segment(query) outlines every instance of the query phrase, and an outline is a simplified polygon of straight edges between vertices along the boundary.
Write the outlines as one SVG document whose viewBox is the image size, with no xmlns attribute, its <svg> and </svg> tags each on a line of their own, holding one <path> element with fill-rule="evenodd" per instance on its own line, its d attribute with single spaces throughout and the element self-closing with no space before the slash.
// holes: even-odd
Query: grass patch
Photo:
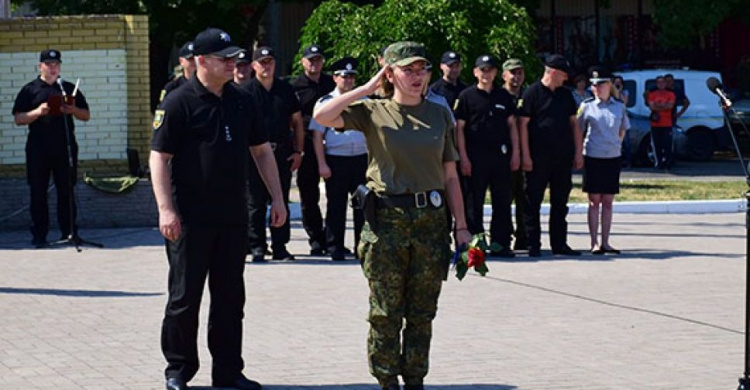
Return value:
<svg viewBox="0 0 750 390">
<path fill-rule="evenodd" d="M 682 200 L 720 200 L 744 198 L 744 194 L 748 189 L 747 185 L 744 180 L 728 181 L 691 181 L 669 180 L 623 180 L 620 185 L 620 193 L 616 195 L 615 201 L 659 201 Z M 586 193 L 582 192 L 580 183 L 575 183 L 570 196 L 570 203 L 586 203 L 588 198 Z M 549 203 L 549 190 L 546 191 L 544 203 Z M 486 204 L 490 204 L 489 193 L 485 200 Z"/>
</svg>

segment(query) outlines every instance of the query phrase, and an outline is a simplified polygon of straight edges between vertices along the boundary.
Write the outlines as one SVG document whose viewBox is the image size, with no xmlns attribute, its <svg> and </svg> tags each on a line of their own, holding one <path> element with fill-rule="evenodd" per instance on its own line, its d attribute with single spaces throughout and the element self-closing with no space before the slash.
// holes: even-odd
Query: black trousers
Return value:
<svg viewBox="0 0 750 390">
<path fill-rule="evenodd" d="M 78 232 L 75 223 L 77 212 L 73 192 L 77 176 L 77 144 L 72 145 L 73 161 L 73 167 L 72 172 L 69 166 L 68 155 L 64 145 L 53 149 L 44 146 L 27 143 L 25 148 L 26 154 L 26 161 L 27 181 L 30 187 L 30 210 L 32 222 L 31 233 L 35 239 L 46 239 L 49 228 L 49 215 L 47 191 L 51 174 L 56 189 L 57 197 L 57 212 L 58 224 L 63 237 L 67 237 Z"/>
<path fill-rule="evenodd" d="M 527 236 L 527 244 L 529 249 L 541 249 L 540 209 L 548 183 L 550 190 L 550 212 L 549 225 L 550 245 L 553 250 L 563 249 L 567 244 L 567 223 L 566 219 L 568 212 L 567 204 L 572 186 L 572 158 L 553 158 L 543 152 L 541 153 L 532 153 L 533 171 L 525 173 L 526 177 L 526 189 L 525 221 Z"/>
<path fill-rule="evenodd" d="M 466 178 L 468 192 L 464 198 L 468 200 L 466 213 L 468 229 L 472 235 L 484 232 L 483 220 L 485 195 L 489 187 L 491 197 L 492 215 L 490 225 L 490 236 L 492 241 L 500 244 L 505 248 L 509 248 L 511 232 L 511 184 L 510 155 L 500 153 L 499 148 L 488 150 L 472 150 L 468 152 L 472 167 L 471 176 Z"/>
<path fill-rule="evenodd" d="M 332 173 L 331 177 L 325 180 L 327 201 L 327 207 L 325 223 L 326 245 L 329 252 L 344 249 L 346 217 L 349 195 L 354 193 L 358 185 L 365 184 L 368 161 L 367 154 L 357 156 L 340 156 L 326 155 L 326 161 Z M 355 239 L 354 250 L 358 247 L 360 237 L 364 221 L 363 211 L 354 209 L 353 215 Z"/>
<path fill-rule="evenodd" d="M 515 230 L 511 223 L 510 230 L 512 231 L 515 238 L 514 247 L 519 249 L 527 247 L 525 220 L 524 214 L 525 210 L 525 199 L 524 180 L 525 180 L 523 171 L 520 168 L 519 170 L 511 173 L 511 194 L 512 200 L 515 205 Z"/>
<path fill-rule="evenodd" d="M 211 298 L 208 320 L 208 347 L 213 358 L 212 377 L 214 381 L 232 381 L 238 378 L 245 364 L 241 356 L 242 344 L 242 322 L 244 315 L 245 292 L 243 276 L 246 252 L 246 230 L 244 226 L 201 226 L 183 225 L 180 237 L 174 242 L 166 241 L 167 257 L 169 262 L 168 299 L 162 326 L 162 351 L 167 361 L 166 378 L 177 377 L 189 382 L 198 370 L 199 364 L 197 345 L 199 310 L 206 277 Z"/>
<path fill-rule="evenodd" d="M 658 168 L 666 168 L 670 166 L 672 162 L 672 127 L 652 127 L 651 132 L 652 144 L 655 160 L 655 166 Z"/>
<path fill-rule="evenodd" d="M 255 161 L 250 157 L 248 196 L 248 212 L 249 222 L 247 231 L 248 247 L 253 254 L 264 254 L 267 247 L 266 227 L 267 223 L 267 207 L 271 200 L 270 194 L 258 171 Z M 289 213 L 289 198 L 292 174 L 290 170 L 291 163 L 286 159 L 290 156 L 291 147 L 279 147 L 274 153 L 278 169 L 283 198 L 288 215 Z M 272 250 L 279 250 L 285 247 L 290 240 L 290 222 L 289 217 L 281 227 L 270 227 Z"/>
<path fill-rule="evenodd" d="M 319 183 L 320 179 L 318 168 L 318 162 L 315 153 L 312 141 L 312 131 L 307 131 L 305 137 L 304 154 L 301 165 L 297 173 L 297 184 L 299 191 L 301 205 L 302 221 L 303 226 L 308 236 L 311 249 L 325 249 L 325 234 L 323 228 L 323 220 L 319 205 L 320 197 Z"/>
</svg>

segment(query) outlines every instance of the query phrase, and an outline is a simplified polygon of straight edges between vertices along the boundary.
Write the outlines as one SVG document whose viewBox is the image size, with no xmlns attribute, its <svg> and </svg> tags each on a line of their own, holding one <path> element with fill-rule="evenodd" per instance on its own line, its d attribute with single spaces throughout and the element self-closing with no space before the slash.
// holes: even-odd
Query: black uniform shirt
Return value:
<svg viewBox="0 0 750 390">
<path fill-rule="evenodd" d="M 571 117 L 576 115 L 577 106 L 568 88 L 560 87 L 553 91 L 538 81 L 524 91 L 520 105 L 519 115 L 531 118 L 528 124 L 529 147 L 532 153 L 536 151 L 559 151 L 571 156 L 574 150 L 574 141 L 571 126 Z"/>
<path fill-rule="evenodd" d="M 270 142 L 276 143 L 282 146 L 291 146 L 292 133 L 290 130 L 290 120 L 292 115 L 301 110 L 300 103 L 297 98 L 292 87 L 289 83 L 278 78 L 274 79 L 271 89 L 267 91 L 257 78 L 254 78 L 242 87 L 253 96 L 260 105 L 260 110 L 265 129 L 267 129 Z"/>
<path fill-rule="evenodd" d="M 69 133 L 73 142 L 75 141 L 74 134 L 74 123 L 72 115 L 44 115 L 28 125 L 29 129 L 28 141 L 30 145 L 50 147 L 64 151 L 67 144 L 64 119 L 67 119 Z M 17 95 L 12 111 L 13 115 L 20 113 L 27 113 L 35 109 L 41 104 L 48 101 L 51 96 L 62 96 L 58 83 L 48 84 L 39 77 L 24 86 Z M 83 93 L 79 89 L 75 97 L 75 107 L 88 110 L 89 106 Z M 72 83 L 63 81 L 63 86 L 68 96 L 72 96 L 75 87 Z"/>
<path fill-rule="evenodd" d="M 455 102 L 459 95 L 467 86 L 458 79 L 455 85 L 450 83 L 446 81 L 442 78 L 441 78 L 435 82 L 428 87 L 435 93 L 445 97 L 450 107 L 454 108 L 455 113 Z"/>
<path fill-rule="evenodd" d="M 508 118 L 517 112 L 512 95 L 499 86 L 494 86 L 490 94 L 474 85 L 463 90 L 457 100 L 455 108 L 456 119 L 466 121 L 464 132 L 467 148 L 490 148 L 494 149 L 503 144 L 510 149 L 510 130 L 508 126 Z"/>
<path fill-rule="evenodd" d="M 313 81 L 303 74 L 294 79 L 291 84 L 301 105 L 301 112 L 303 119 L 304 129 L 309 131 L 309 125 L 315 105 L 320 98 L 326 95 L 335 89 L 336 85 L 331 76 L 322 72 L 318 82 Z"/>
<path fill-rule="evenodd" d="M 171 169 L 172 195 L 183 223 L 206 225 L 241 225 L 247 223 L 246 200 L 246 184 L 249 153 L 247 147 L 261 144 L 268 141 L 264 130 L 259 126 L 257 107 L 250 95 L 240 90 L 232 82 L 225 84 L 221 98 L 210 92 L 199 82 L 197 77 L 193 77 L 181 88 L 168 95 L 154 115 L 152 150 L 172 154 Z"/>
<path fill-rule="evenodd" d="M 168 94 L 174 90 L 187 83 L 189 81 L 182 74 L 166 83 L 161 92 L 160 97 L 160 102 L 163 101 L 167 94 Z"/>
</svg>

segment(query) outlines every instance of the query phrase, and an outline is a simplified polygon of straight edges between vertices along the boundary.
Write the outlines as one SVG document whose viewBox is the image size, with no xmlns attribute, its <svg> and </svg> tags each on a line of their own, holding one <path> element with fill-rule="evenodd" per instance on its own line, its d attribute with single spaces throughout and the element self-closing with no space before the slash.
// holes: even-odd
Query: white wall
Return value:
<svg viewBox="0 0 750 390">
<path fill-rule="evenodd" d="M 86 96 L 91 112 L 91 119 L 87 122 L 76 121 L 76 136 L 79 146 L 79 160 L 110 159 L 126 159 L 125 151 L 127 144 L 127 103 L 126 60 L 125 49 L 106 50 L 63 51 L 62 56 L 61 78 L 74 84 L 77 78 L 81 79 L 79 90 Z M 28 128 L 24 126 L 16 126 L 13 122 L 12 107 L 18 93 L 23 86 L 38 76 L 39 52 L 20 52 L 16 53 L 0 53 L 0 133 L 0 164 L 23 164 L 25 160 L 25 145 Z"/>
</svg>

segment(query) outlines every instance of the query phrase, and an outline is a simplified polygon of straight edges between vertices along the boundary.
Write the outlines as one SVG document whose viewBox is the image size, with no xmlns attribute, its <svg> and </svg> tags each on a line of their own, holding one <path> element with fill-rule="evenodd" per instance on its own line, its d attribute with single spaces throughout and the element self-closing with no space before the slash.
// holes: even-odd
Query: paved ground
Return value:
<svg viewBox="0 0 750 390">
<path fill-rule="evenodd" d="M 490 262 L 490 274 L 484 278 L 472 276 L 459 283 L 453 276 L 445 284 L 437 319 L 428 388 L 441 390 L 582 389 L 734 389 L 743 370 L 745 266 L 744 214 L 706 215 L 616 215 L 613 244 L 626 251 L 618 257 L 587 256 L 575 259 L 548 256 L 532 261 L 523 256 L 512 262 Z M 159 327 L 165 299 L 166 262 L 158 233 L 153 229 L 83 230 L 84 237 L 105 243 L 106 249 L 87 249 L 78 254 L 71 248 L 29 250 L 27 232 L 0 233 L 0 389 L 161 389 L 164 362 L 159 349 Z M 247 297 L 244 352 L 247 374 L 273 389 L 375 389 L 365 359 L 367 287 L 355 260 L 335 264 L 325 259 L 300 256 L 298 261 L 246 265 Z M 204 309 L 200 343 L 203 368 L 191 384 L 198 387 L 210 385 L 210 358 L 206 349 Z M 578 248 L 588 248 L 584 215 L 572 215 L 570 244 Z M 295 223 L 291 251 L 304 254 L 307 250 L 301 227 Z"/>
</svg>

